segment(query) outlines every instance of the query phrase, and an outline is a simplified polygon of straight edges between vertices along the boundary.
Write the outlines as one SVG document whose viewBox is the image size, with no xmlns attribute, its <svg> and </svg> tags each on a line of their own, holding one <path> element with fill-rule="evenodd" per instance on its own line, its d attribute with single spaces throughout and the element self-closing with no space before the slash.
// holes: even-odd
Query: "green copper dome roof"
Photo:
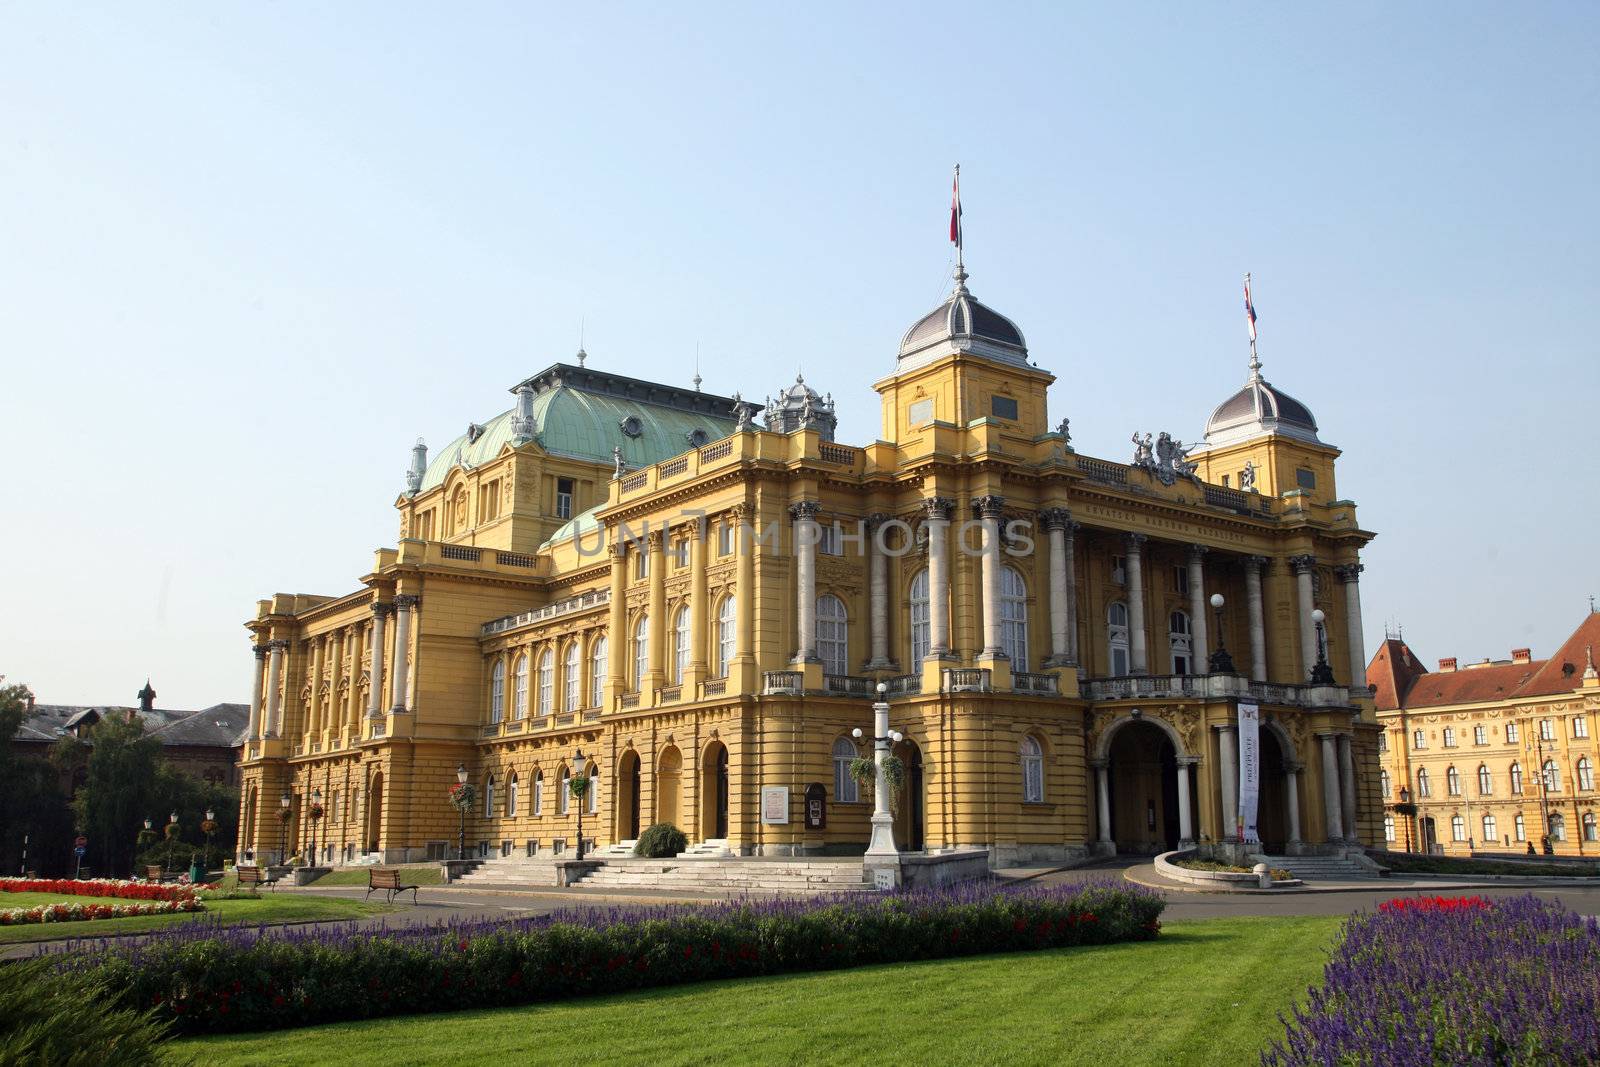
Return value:
<svg viewBox="0 0 1600 1067">
<path fill-rule="evenodd" d="M 614 462 L 613 449 L 618 447 L 629 469 L 652 465 L 733 433 L 735 404 L 743 404 L 755 415 L 761 408 L 753 403 L 559 363 L 514 388 L 532 390 L 532 439 L 549 453 L 609 466 Z M 448 472 L 462 462 L 474 467 L 495 457 L 507 443 L 515 443 L 515 407 L 473 427 L 440 450 L 427 465 L 418 491 L 424 492 L 443 483 Z"/>
</svg>

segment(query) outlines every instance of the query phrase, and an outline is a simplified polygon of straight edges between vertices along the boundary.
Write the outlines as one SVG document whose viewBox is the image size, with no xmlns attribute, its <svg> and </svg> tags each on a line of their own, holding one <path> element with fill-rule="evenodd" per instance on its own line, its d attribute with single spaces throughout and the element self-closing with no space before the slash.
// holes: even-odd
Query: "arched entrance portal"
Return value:
<svg viewBox="0 0 1600 1067">
<path fill-rule="evenodd" d="M 252 784 L 247 788 L 244 805 L 244 825 L 240 838 L 252 857 L 259 846 L 256 833 L 257 825 L 257 807 L 259 800 L 259 794 L 258 787 Z"/>
<path fill-rule="evenodd" d="M 894 832 L 897 845 L 904 850 L 921 851 L 925 849 L 925 797 L 923 760 L 919 745 L 908 739 L 894 746 L 892 753 L 900 759 L 905 769 L 905 783 L 895 798 Z"/>
<path fill-rule="evenodd" d="M 1259 799 L 1257 813 L 1257 832 L 1263 851 L 1272 854 L 1284 854 L 1290 837 L 1286 769 L 1290 759 L 1285 749 L 1285 743 L 1275 730 L 1264 725 L 1260 732 L 1260 760 Z"/>
<path fill-rule="evenodd" d="M 725 840 L 729 831 L 729 755 L 726 746 L 719 741 L 713 741 L 706 748 L 702 756 L 701 769 L 701 829 L 706 839 Z"/>
<path fill-rule="evenodd" d="M 368 796 L 366 830 L 364 837 L 366 842 L 365 852 L 378 852 L 382 817 L 383 793 L 383 775 L 381 771 L 373 775 L 368 787 Z"/>
<path fill-rule="evenodd" d="M 1430 854 L 1434 852 L 1437 844 L 1437 830 L 1435 820 L 1432 816 L 1425 816 L 1420 821 L 1420 834 L 1422 851 Z"/>
<path fill-rule="evenodd" d="M 656 821 L 679 826 L 682 789 L 682 756 L 677 747 L 670 745 L 659 756 L 655 785 Z"/>
<path fill-rule="evenodd" d="M 625 751 L 619 763 L 616 817 L 617 821 L 616 832 L 618 840 L 636 840 L 640 832 L 641 769 L 639 756 L 633 749 Z"/>
<path fill-rule="evenodd" d="M 1118 728 L 1110 743 L 1107 770 L 1109 785 L 1112 838 L 1119 853 L 1149 854 L 1176 849 L 1179 841 L 1179 816 L 1177 790 L 1177 753 L 1173 742 L 1165 732 L 1149 722 L 1131 721 Z"/>
</svg>

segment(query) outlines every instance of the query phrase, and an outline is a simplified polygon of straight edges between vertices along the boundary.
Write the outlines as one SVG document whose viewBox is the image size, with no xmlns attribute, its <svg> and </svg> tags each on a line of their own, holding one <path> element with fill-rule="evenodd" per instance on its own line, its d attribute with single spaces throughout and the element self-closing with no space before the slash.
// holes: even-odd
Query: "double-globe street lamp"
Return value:
<svg viewBox="0 0 1600 1067">
<path fill-rule="evenodd" d="M 465 860 L 464 825 L 466 806 L 458 801 L 457 804 L 459 820 L 458 829 L 458 860 Z M 464 791 L 467 785 L 469 774 L 464 764 L 459 764 L 456 773 L 459 789 Z"/>
<path fill-rule="evenodd" d="M 286 789 L 281 796 L 280 801 L 281 808 L 280 819 L 280 845 L 279 864 L 284 864 L 287 859 L 287 831 L 289 819 L 289 814 L 292 803 L 292 794 Z"/>
<path fill-rule="evenodd" d="M 877 686 L 878 698 L 873 705 L 874 717 L 874 812 L 871 818 L 871 836 L 867 851 L 868 856 L 899 856 L 893 833 L 893 817 L 890 811 L 888 782 L 885 764 L 893 745 L 903 740 L 903 733 L 889 729 L 889 705 L 886 698 L 887 684 L 880 682 Z M 852 737 L 858 740 L 863 739 L 863 731 L 858 727 L 852 730 Z"/>
<path fill-rule="evenodd" d="M 586 784 L 575 797 L 577 804 L 577 860 L 582 861 L 585 856 L 583 829 L 583 814 L 589 788 L 593 786 L 585 773 L 587 766 L 587 760 L 580 748 L 575 751 L 571 764 L 571 778 L 569 784 L 569 792 L 572 784 L 582 779 Z"/>
</svg>

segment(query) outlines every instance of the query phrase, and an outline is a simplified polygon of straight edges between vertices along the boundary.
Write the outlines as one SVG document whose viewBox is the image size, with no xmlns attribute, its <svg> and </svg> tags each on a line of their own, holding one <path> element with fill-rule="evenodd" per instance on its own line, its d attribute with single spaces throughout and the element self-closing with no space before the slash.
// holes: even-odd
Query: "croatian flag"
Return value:
<svg viewBox="0 0 1600 1067">
<path fill-rule="evenodd" d="M 1244 283 L 1244 299 L 1249 339 L 1253 345 L 1257 339 L 1256 321 L 1257 317 L 1253 305 L 1250 286 L 1250 277 L 1247 273 Z"/>
<path fill-rule="evenodd" d="M 962 210 L 959 197 L 959 164 L 955 169 L 955 174 L 953 186 L 950 222 L 950 241 L 958 248 L 962 248 L 962 231 L 961 222 Z"/>
</svg>

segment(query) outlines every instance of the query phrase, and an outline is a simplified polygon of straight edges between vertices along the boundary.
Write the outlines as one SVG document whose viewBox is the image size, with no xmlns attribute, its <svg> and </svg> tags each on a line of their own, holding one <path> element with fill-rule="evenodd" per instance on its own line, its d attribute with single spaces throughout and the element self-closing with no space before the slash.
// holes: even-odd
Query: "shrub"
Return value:
<svg viewBox="0 0 1600 1067">
<path fill-rule="evenodd" d="M 659 858 L 676 856 L 687 849 L 688 841 L 684 832 L 672 824 L 663 822 L 651 825 L 644 830 L 636 843 L 633 851 L 636 856 Z"/>
<path fill-rule="evenodd" d="M 36 959 L 0 966 L 0 1064 L 44 1064 L 95 1067 L 104 1064 L 146 1065 L 162 1062 L 157 1050 L 168 1025 L 155 1019 L 156 1012 L 107 1006 L 116 997 L 102 974 L 62 972 L 52 960 Z"/>
<path fill-rule="evenodd" d="M 1158 894 L 1122 882 L 1009 890 L 982 883 L 915 892 L 726 903 L 688 909 L 674 905 L 571 909 L 545 916 L 368 931 L 352 925 L 303 929 L 225 928 L 190 923 L 137 941 L 88 946 L 92 951 L 60 957 L 63 968 L 102 976 L 128 1009 L 156 1009 L 183 1034 L 303 1026 L 370 1017 L 496 1007 L 692 982 L 925 959 L 1154 939 L 1164 903 Z"/>
<path fill-rule="evenodd" d="M 1412 897 L 1384 902 L 1376 913 L 1352 916 L 1324 972 L 1324 981 L 1286 1024 L 1286 1037 L 1261 1056 L 1264 1065 L 1492 1063 L 1497 1064 L 1595 1063 L 1600 1060 L 1600 923 L 1572 913 L 1560 904 L 1528 896 L 1495 903 L 1482 898 Z"/>
</svg>

